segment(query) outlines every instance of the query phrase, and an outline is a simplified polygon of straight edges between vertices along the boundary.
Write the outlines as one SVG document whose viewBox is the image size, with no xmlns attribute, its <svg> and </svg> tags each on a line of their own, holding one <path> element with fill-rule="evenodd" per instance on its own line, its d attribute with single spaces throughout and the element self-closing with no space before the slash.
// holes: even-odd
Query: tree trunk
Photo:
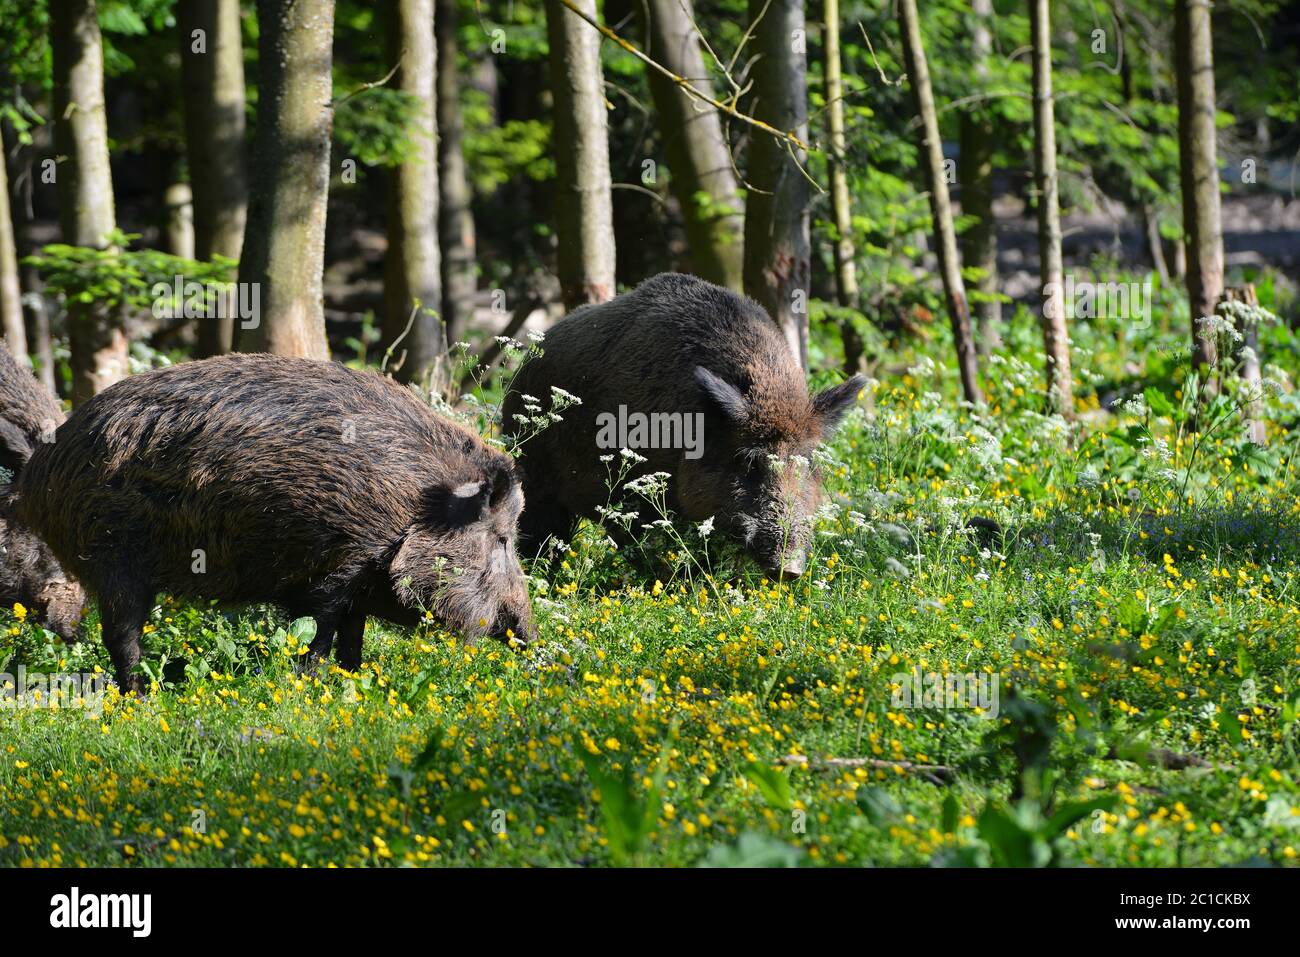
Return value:
<svg viewBox="0 0 1300 957">
<path fill-rule="evenodd" d="M 915 0 L 899 0 L 900 33 L 903 41 L 905 64 L 916 112 L 922 124 L 922 162 L 929 192 L 936 248 L 955 344 L 964 397 L 970 403 L 982 406 L 984 399 L 978 380 L 978 363 L 958 254 L 949 195 L 945 176 L 941 141 Z"/>
<path fill-rule="evenodd" d="M 14 223 L 10 207 L 10 192 L 7 168 L 7 152 L 0 138 L 0 330 L 10 354 L 24 364 L 28 364 L 26 336 L 21 299 L 21 291 Z"/>
<path fill-rule="evenodd" d="M 729 148 L 718 113 L 656 71 L 647 72 L 671 176 L 671 186 L 681 208 L 695 272 L 704 279 L 740 292 L 743 288 L 743 211 Z M 694 25 L 690 0 L 650 0 L 636 7 L 641 13 L 647 53 L 678 76 L 707 93 L 712 93 L 709 72 L 705 65 Z"/>
<path fill-rule="evenodd" d="M 460 80 L 457 30 L 458 0 L 437 0 L 435 31 L 437 43 L 437 107 L 440 203 L 439 214 L 442 273 L 442 316 L 448 342 L 454 342 L 460 338 L 472 313 L 476 285 L 476 232 L 471 206 L 472 198 L 463 151 L 463 124 L 460 105 Z"/>
<path fill-rule="evenodd" d="M 32 159 L 41 145 L 47 144 L 48 128 L 42 127 L 32 131 L 33 144 L 19 146 L 15 153 L 17 175 L 10 179 L 10 205 L 14 223 L 28 350 L 35 364 L 35 373 L 39 381 L 52 392 L 56 391 L 49 317 L 42 294 L 43 284 L 37 267 L 22 264 L 21 259 L 36 253 L 37 244 L 32 235 L 34 216 L 32 205 L 33 177 Z"/>
<path fill-rule="evenodd" d="M 977 283 L 980 299 L 973 305 L 979 354 L 988 355 L 1001 344 L 1001 303 L 995 298 L 998 290 L 996 225 L 993 211 L 993 163 L 994 133 L 991 114 L 977 103 L 962 113 L 960 127 L 961 187 L 962 213 L 977 218 L 961 237 L 961 255 L 966 266 L 980 269 L 982 273 Z M 988 75 L 987 59 L 993 53 L 990 25 L 993 13 L 991 0 L 972 0 L 973 24 L 971 50 L 977 76 L 983 81 Z"/>
<path fill-rule="evenodd" d="M 1203 368 L 1207 376 L 1212 375 L 1217 361 L 1215 342 L 1206 327 L 1222 292 L 1224 270 L 1215 121 L 1216 105 L 1209 0 L 1175 0 L 1175 43 L 1179 121 L 1180 170 L 1184 228 L 1187 243 L 1186 280 L 1190 304 L 1193 368 Z M 1206 377 L 1206 390 L 1213 390 L 1212 380 Z"/>
<path fill-rule="evenodd" d="M 856 274 L 851 217 L 851 204 L 846 167 L 846 144 L 840 52 L 839 0 L 824 0 L 823 42 L 826 103 L 830 145 L 829 161 L 830 193 L 835 240 L 833 249 L 837 299 L 840 307 L 857 310 L 859 291 Z M 850 318 L 843 318 L 840 323 L 845 372 L 849 375 L 862 371 L 864 347 L 861 337 Z"/>
<path fill-rule="evenodd" d="M 1051 57 L 1051 30 L 1049 0 L 1029 0 L 1033 55 L 1034 166 L 1037 210 L 1040 275 L 1042 285 L 1041 310 L 1046 360 L 1046 376 L 1049 407 L 1069 420 L 1074 418 L 1073 392 L 1068 333 L 1065 310 L 1061 228 L 1060 224 Z"/>
<path fill-rule="evenodd" d="M 545 0 L 554 114 L 553 136 L 556 164 L 557 271 L 565 307 L 571 309 L 583 304 L 603 302 L 615 294 L 615 255 L 606 107 L 600 58 L 600 34 L 557 0 Z M 576 5 L 595 19 L 596 0 L 576 0 Z"/>
<path fill-rule="evenodd" d="M 1150 259 L 1163 285 L 1167 285 L 1170 280 L 1169 269 L 1164 255 L 1163 242 L 1160 232 L 1158 215 L 1154 207 L 1149 204 L 1144 204 L 1141 210 L 1141 216 L 1144 239 Z"/>
<path fill-rule="evenodd" d="M 322 306 L 322 279 L 333 109 L 331 76 L 334 0 L 258 0 L 259 46 L 259 101 L 250 167 L 252 171 L 246 229 L 239 271 L 239 283 L 253 283 L 261 302 L 258 321 L 238 330 L 238 349 L 327 360 L 328 353 Z"/>
<path fill-rule="evenodd" d="M 57 152 L 66 158 L 57 171 L 61 231 L 66 244 L 105 249 L 115 225 L 103 84 L 103 54 L 95 0 L 51 0 L 50 9 L 54 93 L 55 141 Z M 120 313 L 109 313 L 94 303 L 72 303 L 67 306 L 74 404 L 79 404 L 128 374 L 128 344 Z"/>
<path fill-rule="evenodd" d="M 744 290 L 765 308 L 782 331 L 796 359 L 806 370 L 807 360 L 811 255 L 809 212 L 809 183 L 803 168 L 807 152 L 764 132 L 751 133 L 747 174 L 751 188 L 746 195 L 744 243 Z M 756 22 L 753 114 L 779 130 L 791 132 L 805 142 L 808 136 L 804 7 L 801 0 L 749 0 L 748 14 L 751 24 Z"/>
<path fill-rule="evenodd" d="M 195 237 L 193 219 L 193 196 L 190 183 L 174 183 L 166 188 L 164 200 L 167 214 L 167 249 L 172 255 L 191 260 L 195 259 Z"/>
<path fill-rule="evenodd" d="M 177 14 L 180 36 L 186 146 L 193 199 L 194 247 L 196 259 L 209 262 L 215 254 L 239 260 L 243 243 L 247 200 L 247 185 L 244 166 L 245 134 L 245 89 L 239 0 L 190 0 L 178 4 Z M 233 317 L 211 317 L 198 320 L 198 353 L 200 357 L 228 353 L 233 347 Z"/>
<path fill-rule="evenodd" d="M 388 247 L 385 264 L 383 343 L 394 350 L 389 368 L 401 381 L 416 382 L 440 392 L 446 380 L 447 353 L 441 316 L 442 300 L 440 252 L 438 242 L 438 155 L 436 103 L 437 50 L 434 35 L 434 0 L 396 0 L 391 16 L 391 45 L 395 58 L 402 57 L 394 86 L 419 101 L 416 117 L 407 130 L 413 149 L 407 161 L 388 171 Z"/>
</svg>

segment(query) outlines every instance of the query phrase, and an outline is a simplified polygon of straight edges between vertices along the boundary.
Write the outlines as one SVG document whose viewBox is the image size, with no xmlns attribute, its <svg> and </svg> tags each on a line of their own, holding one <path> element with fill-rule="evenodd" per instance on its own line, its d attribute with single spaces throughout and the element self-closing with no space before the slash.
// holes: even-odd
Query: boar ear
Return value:
<svg viewBox="0 0 1300 957">
<path fill-rule="evenodd" d="M 22 430 L 8 420 L 0 419 L 0 466 L 7 469 L 16 475 L 26 464 L 33 452 L 30 442 Z"/>
<path fill-rule="evenodd" d="M 502 465 L 494 471 L 490 480 L 491 486 L 489 498 L 489 506 L 494 509 L 500 507 L 507 499 L 515 483 L 515 479 L 512 466 Z"/>
<path fill-rule="evenodd" d="M 830 387 L 816 394 L 813 399 L 813 410 L 821 421 L 824 434 L 829 435 L 834 430 L 845 413 L 855 402 L 858 394 L 865 386 L 866 380 L 862 375 L 858 374 L 838 385 Z"/>
<path fill-rule="evenodd" d="M 701 365 L 694 368 L 694 378 L 708 402 L 729 419 L 737 423 L 743 422 L 748 417 L 748 406 L 744 397 L 735 387 L 718 377 Z"/>
<path fill-rule="evenodd" d="M 456 486 L 448 491 L 446 501 L 447 523 L 453 528 L 464 526 L 479 520 L 485 512 L 492 489 L 489 483 L 481 481 L 468 481 Z"/>
</svg>

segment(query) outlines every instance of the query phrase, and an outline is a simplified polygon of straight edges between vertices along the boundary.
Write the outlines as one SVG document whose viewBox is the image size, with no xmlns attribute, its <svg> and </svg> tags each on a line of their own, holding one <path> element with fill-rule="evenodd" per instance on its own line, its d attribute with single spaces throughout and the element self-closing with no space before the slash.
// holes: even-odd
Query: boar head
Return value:
<svg viewBox="0 0 1300 957">
<path fill-rule="evenodd" d="M 422 517 L 408 533 L 391 564 L 390 574 L 399 598 L 409 606 L 425 606 L 450 629 L 471 640 L 487 634 L 504 642 L 528 643 L 536 635 L 524 573 L 516 553 L 516 527 L 524 502 L 521 484 L 510 464 L 494 463 L 483 476 L 426 492 Z"/>
<path fill-rule="evenodd" d="M 691 476 L 679 485 L 679 494 L 696 514 L 715 514 L 721 528 L 742 543 L 753 559 L 774 579 L 799 577 L 805 569 L 812 539 L 811 519 L 820 502 L 820 477 L 811 457 L 815 448 L 829 437 L 866 382 L 860 375 L 809 397 L 800 380 L 764 381 L 762 374 L 739 386 L 723 379 L 701 366 L 694 369 L 694 378 L 712 415 L 713 427 L 705 439 L 705 453 Z"/>
</svg>

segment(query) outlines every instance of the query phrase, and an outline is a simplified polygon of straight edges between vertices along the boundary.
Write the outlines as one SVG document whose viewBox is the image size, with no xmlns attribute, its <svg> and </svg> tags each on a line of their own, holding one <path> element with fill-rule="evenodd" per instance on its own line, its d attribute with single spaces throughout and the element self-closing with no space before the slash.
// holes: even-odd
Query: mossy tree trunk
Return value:
<svg viewBox="0 0 1300 957">
<path fill-rule="evenodd" d="M 441 270 L 438 230 L 439 187 L 436 100 L 437 51 L 434 34 L 434 0 L 397 0 L 390 16 L 391 46 L 395 57 L 402 58 L 394 84 L 418 104 L 416 117 L 406 130 L 413 150 L 405 162 L 389 171 L 388 208 L 388 248 L 385 265 L 383 338 L 386 348 L 394 348 L 389 368 L 402 381 L 418 382 L 438 391 L 444 386 L 447 372 L 447 353 L 441 316 L 442 302 Z"/>
<path fill-rule="evenodd" d="M 463 150 L 464 131 L 460 103 L 461 78 L 459 65 L 458 22 L 458 0 L 437 0 L 435 27 L 437 46 L 437 106 L 440 203 L 439 212 L 439 229 L 442 272 L 442 310 L 447 339 L 452 343 L 461 337 L 472 311 L 476 284 L 476 231 L 471 207 L 472 197 Z"/>
<path fill-rule="evenodd" d="M 334 0 L 258 0 L 259 48 L 259 100 L 250 163 L 251 172 L 247 221 L 239 271 L 240 284 L 256 284 L 261 311 L 256 324 L 236 330 L 238 349 L 320 359 L 328 359 L 322 300 L 324 241 L 330 169 L 330 140 L 333 114 L 331 78 Z"/>
<path fill-rule="evenodd" d="M 1205 329 L 1223 291 L 1224 271 L 1215 117 L 1216 106 L 1211 27 L 1210 0 L 1175 0 L 1175 44 L 1179 122 L 1180 172 L 1186 252 L 1186 281 L 1190 304 L 1193 367 L 1201 368 L 1207 377 L 1213 374 L 1217 360 L 1214 337 Z M 1207 392 L 1213 389 L 1212 378 L 1205 381 Z"/>
<path fill-rule="evenodd" d="M 1041 288 L 1040 306 L 1046 364 L 1047 393 L 1050 407 L 1069 420 L 1074 417 L 1072 377 L 1065 305 L 1061 227 L 1060 223 L 1051 58 L 1050 0 L 1029 0 L 1033 53 L 1034 164 Z"/>
<path fill-rule="evenodd" d="M 744 245 L 744 284 L 746 293 L 764 307 L 781 330 L 800 365 L 807 368 L 811 251 L 808 201 L 810 185 L 804 169 L 806 151 L 787 141 L 756 130 L 750 138 L 747 178 L 752 187 L 746 194 Z M 776 129 L 791 133 L 806 143 L 808 135 L 806 72 L 805 15 L 802 0 L 749 0 L 749 22 L 758 24 L 755 30 L 754 86 L 751 113 Z"/>
<path fill-rule="evenodd" d="M 704 279 L 740 292 L 743 288 L 743 210 L 729 146 L 718 113 L 659 72 L 650 70 L 648 78 L 671 177 L 671 186 L 682 211 L 694 271 Z M 690 0 L 649 0 L 636 6 L 642 16 L 646 50 L 655 60 L 705 93 L 712 94 L 710 75 L 705 64 L 695 28 Z"/>
<path fill-rule="evenodd" d="M 103 53 L 95 0 L 51 0 L 50 9 L 56 151 L 65 158 L 56 171 L 61 231 L 66 244 L 106 249 L 115 221 L 103 83 Z M 92 303 L 70 303 L 68 317 L 73 404 L 81 403 L 128 374 L 128 345 L 121 314 Z"/>
<path fill-rule="evenodd" d="M 195 258 L 206 262 L 216 255 L 240 259 L 247 208 L 247 182 L 245 170 L 245 85 L 239 0 L 192 0 L 178 5 L 186 147 L 192 193 Z M 198 320 L 198 353 L 199 357 L 228 353 L 233 347 L 233 317 L 211 317 Z"/>
<path fill-rule="evenodd" d="M 556 165 L 555 206 L 557 233 L 557 271 L 565 307 L 571 309 L 583 304 L 603 302 L 615 295 L 615 253 L 606 105 L 600 59 L 600 34 L 558 0 L 545 0 L 554 114 L 553 135 Z M 596 0 L 576 0 L 575 5 L 595 19 Z"/>
<path fill-rule="evenodd" d="M 969 309 L 962 277 L 936 113 L 915 0 L 899 0 L 898 7 L 906 70 L 916 113 L 921 123 L 923 141 L 920 145 L 921 161 L 929 193 L 936 249 L 955 345 L 964 398 L 972 404 L 982 405 L 984 400 L 978 379 L 978 360 L 970 322 Z"/>
</svg>

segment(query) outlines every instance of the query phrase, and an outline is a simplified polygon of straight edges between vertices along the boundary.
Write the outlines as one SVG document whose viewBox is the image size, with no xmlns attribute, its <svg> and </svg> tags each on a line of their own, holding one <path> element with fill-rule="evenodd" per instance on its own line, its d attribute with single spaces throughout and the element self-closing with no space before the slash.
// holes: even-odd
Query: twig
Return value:
<svg viewBox="0 0 1300 957">
<path fill-rule="evenodd" d="M 956 774 L 956 769 L 950 766 L 922 764 L 903 760 L 895 761 L 863 757 L 827 757 L 812 759 L 804 755 L 790 754 L 781 758 L 780 763 L 792 766 L 802 766 L 812 770 L 865 767 L 880 770 L 904 771 L 919 774 L 938 784 L 950 783 Z"/>
<path fill-rule="evenodd" d="M 577 7 L 573 0 L 559 0 L 564 6 L 618 46 L 670 80 L 690 95 L 741 121 L 789 143 L 805 151 L 809 150 L 809 145 L 793 133 L 781 131 L 761 120 L 743 113 L 734 106 L 717 99 L 700 90 L 683 77 L 679 76 L 644 53 L 631 43 L 624 39 L 607 26 L 602 24 Z"/>
<path fill-rule="evenodd" d="M 358 88 L 343 96 L 332 101 L 332 105 L 336 106 L 364 92 L 387 84 L 395 75 L 400 67 L 405 55 L 404 51 L 389 72 L 379 80 L 363 83 Z"/>
</svg>

